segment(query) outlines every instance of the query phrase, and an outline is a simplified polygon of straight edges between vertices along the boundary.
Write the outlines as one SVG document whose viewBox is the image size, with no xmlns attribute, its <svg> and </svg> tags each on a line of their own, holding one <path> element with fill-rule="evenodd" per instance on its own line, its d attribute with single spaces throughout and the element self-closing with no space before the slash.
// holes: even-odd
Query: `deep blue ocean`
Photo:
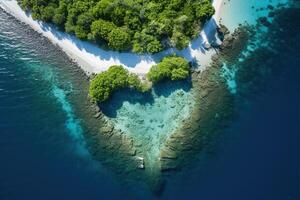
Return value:
<svg viewBox="0 0 300 200">
<path fill-rule="evenodd" d="M 65 55 L 60 52 L 37 34 L 0 10 L 0 200 L 11 200 L 28 199 L 32 200 L 49 199 L 149 199 L 155 198 L 164 199 L 238 200 L 300 200 L 300 194 L 300 73 L 300 36 L 294 41 L 295 47 L 280 65 L 280 70 L 268 77 L 263 89 L 250 97 L 241 107 L 238 115 L 224 133 L 207 162 L 197 169 L 193 169 L 191 174 L 181 181 L 168 184 L 164 193 L 159 197 L 155 197 L 150 194 L 128 189 L 121 184 L 108 169 L 102 167 L 100 162 L 94 161 L 86 150 L 82 135 L 85 130 L 81 125 L 81 120 L 76 115 L 73 106 L 72 101 L 68 99 L 69 93 L 81 93 L 84 88 L 81 81 L 76 78 L 82 76 L 77 67 L 66 59 Z"/>
</svg>

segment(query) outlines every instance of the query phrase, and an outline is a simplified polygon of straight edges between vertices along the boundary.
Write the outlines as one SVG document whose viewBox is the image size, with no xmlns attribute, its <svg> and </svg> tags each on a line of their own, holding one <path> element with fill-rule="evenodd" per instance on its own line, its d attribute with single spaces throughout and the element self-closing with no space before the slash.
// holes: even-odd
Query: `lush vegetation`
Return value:
<svg viewBox="0 0 300 200">
<path fill-rule="evenodd" d="M 143 92 L 147 91 L 149 88 L 147 84 L 141 82 L 141 81 L 137 75 L 129 73 L 128 71 L 121 66 L 115 65 L 116 66 L 111 66 L 108 70 L 103 72 L 96 75 L 91 82 L 89 90 L 89 94 L 91 98 L 98 102 L 102 102 L 108 99 L 114 91 L 115 91 L 122 88 L 132 88 L 137 90 Z"/>
<path fill-rule="evenodd" d="M 178 56 L 169 56 L 164 58 L 161 62 L 156 65 L 152 66 L 148 74 L 147 75 L 148 80 L 149 80 L 154 83 L 158 82 L 165 79 L 177 80 L 181 80 L 187 78 L 189 74 L 189 64 L 186 59 L 183 58 Z"/>
<path fill-rule="evenodd" d="M 125 69 L 122 66 L 116 65 L 110 67 L 107 71 L 102 72 L 98 74 L 92 79 L 89 90 L 89 94 L 92 99 L 98 102 L 102 102 L 107 100 L 111 95 L 115 91 L 119 89 L 126 88 L 130 88 L 135 89 L 142 92 L 147 92 L 151 87 L 148 81 L 142 82 L 137 75 L 130 73 Z M 189 63 L 184 58 L 177 56 L 169 56 L 164 58 L 161 62 L 156 65 L 152 66 L 152 67 L 147 75 L 148 80 L 154 83 L 156 83 L 164 79 L 181 80 L 187 78 L 189 74 Z"/>
<path fill-rule="evenodd" d="M 190 40 L 199 33 L 201 25 L 213 15 L 214 11 L 210 0 L 19 0 L 23 9 L 31 11 L 33 18 L 38 19 L 58 25 L 61 29 L 74 34 L 79 38 L 93 41 L 99 44 L 107 44 L 111 49 L 123 51 L 131 49 L 135 52 L 140 53 L 148 52 L 149 53 L 156 53 L 168 47 L 174 47 L 181 49 L 187 46 Z"/>
</svg>

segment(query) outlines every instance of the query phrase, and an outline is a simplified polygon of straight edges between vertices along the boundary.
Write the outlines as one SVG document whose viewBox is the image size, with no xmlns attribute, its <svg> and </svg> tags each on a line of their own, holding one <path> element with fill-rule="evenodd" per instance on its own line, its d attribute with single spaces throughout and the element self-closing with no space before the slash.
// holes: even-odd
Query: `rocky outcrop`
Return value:
<svg viewBox="0 0 300 200">
<path fill-rule="evenodd" d="M 226 36 L 230 34 L 230 32 L 228 28 L 222 24 L 220 24 L 217 28 L 217 32 L 218 36 L 221 41 L 224 41 L 225 37 Z"/>
</svg>

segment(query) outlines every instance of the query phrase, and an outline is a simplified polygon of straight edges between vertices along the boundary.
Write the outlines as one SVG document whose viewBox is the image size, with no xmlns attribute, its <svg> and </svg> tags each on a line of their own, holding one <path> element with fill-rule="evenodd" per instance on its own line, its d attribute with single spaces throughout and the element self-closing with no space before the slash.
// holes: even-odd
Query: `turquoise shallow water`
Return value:
<svg viewBox="0 0 300 200">
<path fill-rule="evenodd" d="M 273 19 L 269 14 L 274 11 L 275 8 L 279 6 L 287 6 L 289 2 L 288 0 L 274 0 L 250 1 L 229 0 L 231 1 L 225 0 L 222 7 L 221 16 L 222 16 L 221 23 L 225 25 L 229 29 L 231 33 L 240 25 L 245 24 L 252 26 L 254 26 L 257 24 L 257 20 L 262 17 L 266 17 L 270 23 Z M 260 47 L 265 46 L 266 48 L 269 44 L 268 40 L 263 40 L 259 38 L 264 36 L 262 35 L 267 33 L 268 28 L 261 25 L 258 32 L 251 38 L 253 42 L 249 43 L 245 49 L 242 52 L 237 64 L 242 62 L 254 51 Z M 232 94 L 237 94 L 238 86 L 236 80 L 236 74 L 238 70 L 238 66 L 234 64 L 223 63 L 221 76 L 225 78 L 228 88 Z"/>
<path fill-rule="evenodd" d="M 115 125 L 115 128 L 119 129 L 136 139 L 136 142 L 145 148 L 149 158 L 155 159 L 159 156 L 159 151 L 167 137 L 180 127 L 180 123 L 185 120 L 188 120 L 189 114 L 193 106 L 194 98 L 191 89 L 191 85 L 190 81 L 184 81 L 180 82 L 165 82 L 155 86 L 149 94 L 143 94 L 131 91 L 126 91 L 115 94 L 111 100 L 102 106 L 102 108 L 106 114 L 110 117 Z"/>
<path fill-rule="evenodd" d="M 268 5 L 274 6 L 275 7 L 279 4 L 285 4 L 290 1 L 288 0 L 233 0 L 227 1 L 229 0 L 224 0 L 224 4 L 225 3 L 222 7 L 221 14 L 222 18 L 221 22 L 228 27 L 230 31 L 232 31 L 240 24 L 247 23 L 253 26 L 256 22 L 257 18 L 262 17 L 267 17 L 270 10 L 266 9 Z"/>
</svg>

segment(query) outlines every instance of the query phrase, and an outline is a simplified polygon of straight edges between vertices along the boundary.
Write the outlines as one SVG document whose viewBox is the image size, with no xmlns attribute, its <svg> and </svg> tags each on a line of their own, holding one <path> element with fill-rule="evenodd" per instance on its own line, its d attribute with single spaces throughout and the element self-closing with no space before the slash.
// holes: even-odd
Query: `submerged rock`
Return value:
<svg viewBox="0 0 300 200">
<path fill-rule="evenodd" d="M 175 171 L 179 170 L 179 166 L 178 161 L 176 161 L 168 159 L 162 159 L 160 160 L 161 162 L 160 161 L 161 167 L 161 171 L 164 172 L 171 171 Z"/>
<path fill-rule="evenodd" d="M 160 158 L 163 159 L 176 159 L 177 157 L 176 152 L 175 152 L 168 148 L 165 148 L 161 150 L 160 153 Z"/>
<path fill-rule="evenodd" d="M 267 27 L 269 27 L 271 24 L 268 19 L 267 17 L 260 17 L 259 20 L 260 23 Z"/>
<path fill-rule="evenodd" d="M 226 35 L 230 34 L 230 31 L 229 30 L 225 25 L 221 24 L 217 27 L 217 33 L 220 40 L 223 41 Z"/>
<path fill-rule="evenodd" d="M 144 158 L 139 156 L 136 156 L 137 164 L 137 168 L 141 169 L 145 169 L 145 167 Z"/>
<path fill-rule="evenodd" d="M 95 118 L 99 118 L 101 115 L 101 113 L 99 112 L 95 114 L 94 117 Z"/>
<path fill-rule="evenodd" d="M 114 133 L 113 134 L 114 128 L 114 126 L 110 123 L 105 123 L 104 126 L 103 125 L 100 129 L 100 131 L 103 135 L 107 137 L 111 137 Z"/>
<path fill-rule="evenodd" d="M 207 42 L 206 41 L 203 45 L 206 50 L 209 50 L 211 48 L 211 44 Z"/>
</svg>

